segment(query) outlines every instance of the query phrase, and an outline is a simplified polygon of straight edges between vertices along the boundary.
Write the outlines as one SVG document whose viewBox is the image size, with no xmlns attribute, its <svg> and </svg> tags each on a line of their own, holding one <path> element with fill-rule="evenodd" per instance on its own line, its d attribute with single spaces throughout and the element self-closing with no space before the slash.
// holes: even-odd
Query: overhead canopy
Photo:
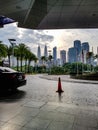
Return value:
<svg viewBox="0 0 98 130">
<path fill-rule="evenodd" d="M 81 28 L 98 28 L 98 0 L 4 0 L 0 1 L 0 15 L 2 15 L 10 18 L 13 19 L 18 22 L 18 26 L 20 27 L 32 29 L 62 29 Z"/>
</svg>

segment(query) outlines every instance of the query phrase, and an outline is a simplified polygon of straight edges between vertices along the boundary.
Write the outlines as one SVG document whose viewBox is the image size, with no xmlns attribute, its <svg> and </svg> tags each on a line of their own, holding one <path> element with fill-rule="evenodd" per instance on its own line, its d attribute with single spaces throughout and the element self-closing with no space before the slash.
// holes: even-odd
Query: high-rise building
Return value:
<svg viewBox="0 0 98 130">
<path fill-rule="evenodd" d="M 80 62 L 81 60 L 81 41 L 79 40 L 75 40 L 74 43 L 74 48 L 76 48 L 77 52 L 77 60 L 75 61 Z"/>
<path fill-rule="evenodd" d="M 77 62 L 77 48 L 73 47 L 71 48 L 69 48 L 68 53 L 68 62 L 73 63 L 73 62 Z"/>
<path fill-rule="evenodd" d="M 41 58 L 41 50 L 39 45 L 38 47 L 37 54 L 38 60 L 42 59 Z"/>
<path fill-rule="evenodd" d="M 54 47 L 53 50 L 53 60 L 56 61 L 57 59 L 57 47 Z"/>
<path fill-rule="evenodd" d="M 41 61 L 42 63 L 41 58 L 41 51 L 40 46 L 38 46 L 37 53 L 38 62 L 38 66 L 41 65 Z"/>
<path fill-rule="evenodd" d="M 90 63 L 91 61 L 89 58 L 88 61 L 86 57 L 88 56 L 86 56 L 89 51 L 89 43 L 87 42 L 83 42 L 81 46 L 82 46 L 81 49 L 81 61 L 86 64 L 86 63 Z"/>
<path fill-rule="evenodd" d="M 61 50 L 60 53 L 61 64 L 62 66 L 65 62 L 66 64 L 66 51 L 65 50 Z"/>
<path fill-rule="evenodd" d="M 48 55 L 47 46 L 45 44 L 44 53 L 44 55 L 47 59 Z"/>
<path fill-rule="evenodd" d="M 82 45 L 82 50 L 87 50 L 85 51 L 89 52 L 89 43 L 87 42 L 83 42 Z"/>
<path fill-rule="evenodd" d="M 57 47 L 54 47 L 53 50 L 53 64 L 56 65 L 57 65 Z"/>
</svg>

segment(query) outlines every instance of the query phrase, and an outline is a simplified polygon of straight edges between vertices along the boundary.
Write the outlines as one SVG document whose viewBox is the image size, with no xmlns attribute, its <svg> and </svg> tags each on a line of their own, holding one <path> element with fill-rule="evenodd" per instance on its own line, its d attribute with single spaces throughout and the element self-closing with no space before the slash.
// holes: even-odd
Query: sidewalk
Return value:
<svg viewBox="0 0 98 130">
<path fill-rule="evenodd" d="M 53 80 L 57 81 L 59 77 L 60 77 L 63 82 L 69 82 L 80 83 L 93 84 L 98 84 L 98 81 L 90 80 L 86 80 L 74 79 L 70 78 L 70 75 L 52 75 L 44 74 L 39 76 L 41 78 L 43 78 L 49 80 Z"/>
</svg>

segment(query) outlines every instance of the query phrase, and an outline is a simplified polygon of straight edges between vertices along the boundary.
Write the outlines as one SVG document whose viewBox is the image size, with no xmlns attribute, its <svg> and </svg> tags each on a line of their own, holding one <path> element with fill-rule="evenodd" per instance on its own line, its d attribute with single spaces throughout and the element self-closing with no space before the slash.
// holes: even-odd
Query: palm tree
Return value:
<svg viewBox="0 0 98 130">
<path fill-rule="evenodd" d="M 25 57 L 26 52 L 28 48 L 25 44 L 22 43 L 17 46 L 18 52 L 20 58 L 21 66 L 21 72 L 22 70 L 22 64 L 23 60 Z"/>
<path fill-rule="evenodd" d="M 89 60 L 94 56 L 93 53 L 94 52 L 88 52 L 86 56 L 87 59 Z"/>
<path fill-rule="evenodd" d="M 94 55 L 93 52 L 88 52 L 86 55 L 86 57 L 90 65 L 90 71 L 93 70 L 92 67 L 93 63 L 92 63 L 94 59 Z"/>
<path fill-rule="evenodd" d="M 37 63 L 38 59 L 35 55 L 34 60 L 34 62 Z"/>
<path fill-rule="evenodd" d="M 30 65 L 31 61 L 36 61 L 37 59 L 35 55 L 30 51 L 27 53 L 29 53 L 28 56 L 28 74 L 30 71 Z"/>
<path fill-rule="evenodd" d="M 17 71 L 19 71 L 19 63 L 20 53 L 18 49 L 18 46 L 15 46 L 14 49 L 14 56 L 16 57 L 17 61 Z"/>
<path fill-rule="evenodd" d="M 51 72 L 51 60 L 53 59 L 52 55 L 48 55 L 50 56 L 48 58 L 50 63 L 49 64 L 50 74 Z"/>
<path fill-rule="evenodd" d="M 27 64 L 28 58 L 30 54 L 30 49 L 28 47 L 25 51 L 25 58 L 24 56 L 25 62 L 25 74 L 27 70 Z"/>
<path fill-rule="evenodd" d="M 45 56 L 42 56 L 41 58 L 43 65 L 46 60 L 47 60 Z"/>
<path fill-rule="evenodd" d="M 49 55 L 48 59 L 50 60 L 48 61 L 51 61 L 53 57 L 51 56 L 53 55 Z"/>
<path fill-rule="evenodd" d="M 7 56 L 6 47 L 7 46 L 3 44 L 1 40 L 0 42 L 0 60 L 5 57 Z"/>
</svg>

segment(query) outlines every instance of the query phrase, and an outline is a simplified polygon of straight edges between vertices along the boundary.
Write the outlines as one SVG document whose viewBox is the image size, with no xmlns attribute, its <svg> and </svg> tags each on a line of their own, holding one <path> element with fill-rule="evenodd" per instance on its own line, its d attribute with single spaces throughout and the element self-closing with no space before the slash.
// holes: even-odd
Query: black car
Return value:
<svg viewBox="0 0 98 130">
<path fill-rule="evenodd" d="M 11 91 L 15 90 L 14 91 L 19 87 L 24 86 L 22 85 L 26 85 L 27 80 L 26 79 L 25 74 L 22 72 L 15 71 L 14 69 L 7 67 L 1 67 L 0 65 L 0 90 L 13 90 Z"/>
</svg>

